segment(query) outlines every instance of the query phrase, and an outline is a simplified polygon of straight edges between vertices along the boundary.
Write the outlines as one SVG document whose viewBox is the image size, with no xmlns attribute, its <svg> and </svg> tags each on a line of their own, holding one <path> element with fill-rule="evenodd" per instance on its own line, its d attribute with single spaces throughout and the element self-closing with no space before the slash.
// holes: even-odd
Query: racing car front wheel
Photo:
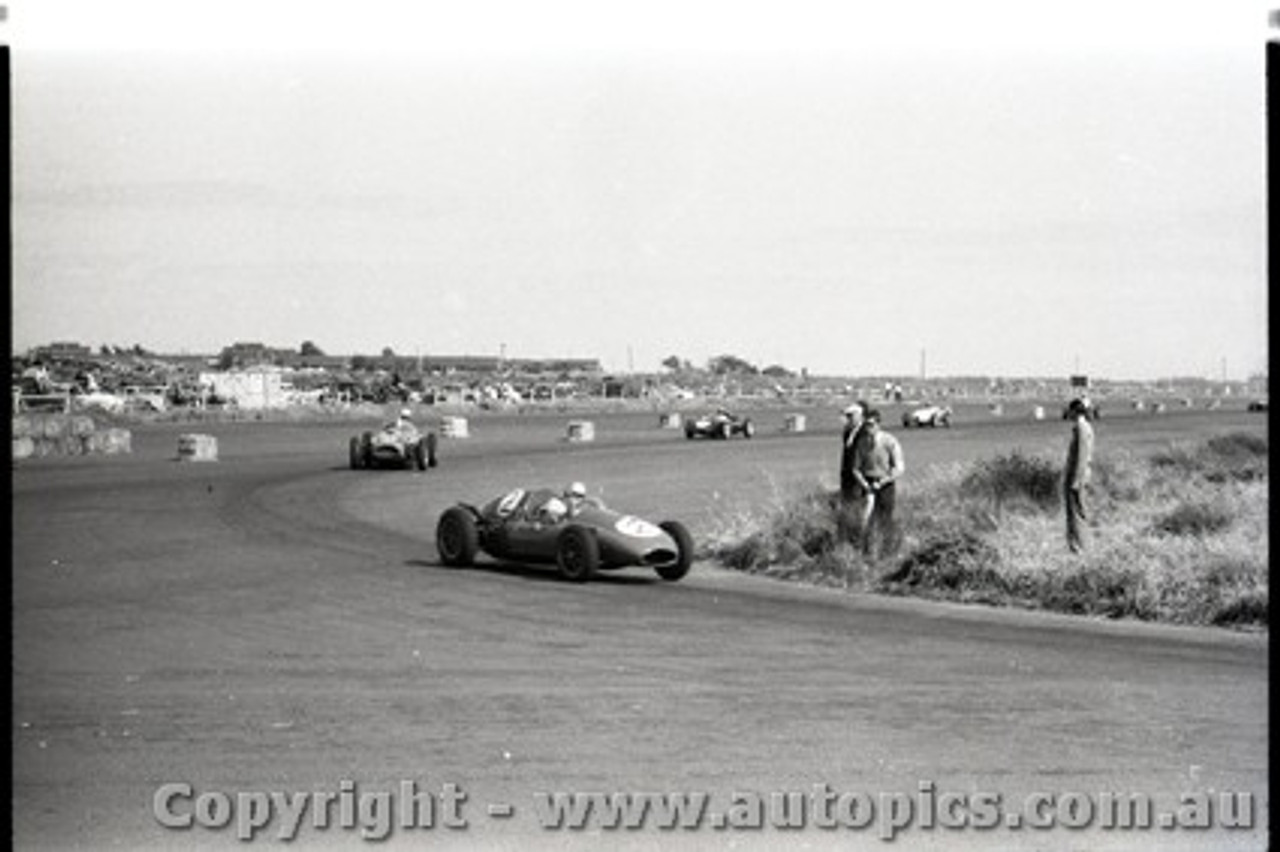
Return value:
<svg viewBox="0 0 1280 852">
<path fill-rule="evenodd" d="M 352 437 L 349 441 L 349 462 L 351 470 L 357 470 L 363 468 L 363 455 L 359 437 Z"/>
<path fill-rule="evenodd" d="M 694 546 L 692 537 L 684 525 L 676 521 L 664 521 L 658 525 L 673 538 L 677 545 L 678 552 L 676 561 L 667 565 L 659 566 L 655 568 L 656 573 L 665 581 L 678 581 L 688 573 L 692 565 Z"/>
<path fill-rule="evenodd" d="M 599 564 L 599 552 L 597 540 L 588 529 L 577 525 L 566 528 L 559 537 L 557 547 L 557 563 L 562 576 L 575 582 L 586 582 L 594 574 Z"/>
<path fill-rule="evenodd" d="M 437 549 L 444 564 L 453 567 L 468 567 L 473 564 L 478 550 L 478 532 L 474 516 L 464 508 L 456 506 L 445 511 L 438 522 L 436 538 Z"/>
<path fill-rule="evenodd" d="M 437 455 L 437 437 L 435 432 L 430 432 L 424 437 L 426 464 L 427 467 L 434 468 L 438 466 Z"/>
</svg>

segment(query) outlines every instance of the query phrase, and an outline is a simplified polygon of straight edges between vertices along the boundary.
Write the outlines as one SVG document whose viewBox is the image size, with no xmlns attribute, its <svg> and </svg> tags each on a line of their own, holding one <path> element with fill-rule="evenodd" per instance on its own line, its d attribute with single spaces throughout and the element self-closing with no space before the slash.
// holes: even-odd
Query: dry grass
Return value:
<svg viewBox="0 0 1280 852">
<path fill-rule="evenodd" d="M 1262 628 L 1268 624 L 1268 448 L 1265 438 L 1234 433 L 1191 445 L 1175 445 L 1141 458 L 1122 451 L 1098 458 L 1090 494 L 1089 547 L 1081 555 L 1067 552 L 1060 494 L 1061 470 L 1052 459 L 1018 454 L 934 468 L 917 478 L 898 503 L 904 545 L 895 559 L 870 563 L 838 535 L 836 492 L 822 485 L 805 493 L 777 494 L 767 512 L 725 518 L 706 544 L 706 555 L 740 570 L 873 592 L 1177 623 Z"/>
</svg>

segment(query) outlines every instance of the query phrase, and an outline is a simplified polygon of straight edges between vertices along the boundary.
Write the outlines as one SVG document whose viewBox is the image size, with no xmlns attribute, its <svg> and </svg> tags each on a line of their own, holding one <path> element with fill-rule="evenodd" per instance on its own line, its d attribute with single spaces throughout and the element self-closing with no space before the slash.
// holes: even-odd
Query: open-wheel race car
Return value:
<svg viewBox="0 0 1280 852">
<path fill-rule="evenodd" d="M 393 422 L 376 431 L 366 431 L 359 435 L 351 437 L 349 444 L 349 463 L 352 470 L 386 467 L 395 467 L 422 470 L 437 467 L 437 436 L 433 431 L 423 432 L 410 422 Z"/>
<path fill-rule="evenodd" d="M 939 405 L 929 405 L 904 412 L 902 420 L 904 428 L 921 427 L 935 427 L 939 426 L 950 427 L 951 423 L 952 411 L 950 407 Z"/>
<path fill-rule="evenodd" d="M 749 417 L 740 417 L 731 413 L 722 407 L 713 414 L 709 414 L 685 421 L 684 428 L 686 438 L 691 439 L 702 437 L 725 439 L 739 435 L 749 439 L 755 435 L 755 426 Z"/>
<path fill-rule="evenodd" d="M 609 509 L 599 499 L 585 498 L 585 490 L 563 494 L 548 488 L 526 489 L 518 487 L 478 507 L 461 502 L 443 512 L 437 524 L 436 542 L 441 561 L 447 566 L 464 567 L 473 565 L 480 551 L 498 560 L 556 565 L 564 578 L 583 583 L 599 572 L 635 566 L 652 568 L 662 580 L 678 581 L 690 571 L 695 547 L 686 526 L 675 520 L 656 523 Z"/>
</svg>

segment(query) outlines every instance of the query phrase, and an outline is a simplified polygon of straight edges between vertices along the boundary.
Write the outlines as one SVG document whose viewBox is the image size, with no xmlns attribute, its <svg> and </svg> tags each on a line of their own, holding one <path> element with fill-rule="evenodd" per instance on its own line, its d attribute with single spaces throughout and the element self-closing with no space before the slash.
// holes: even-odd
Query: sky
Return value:
<svg viewBox="0 0 1280 852">
<path fill-rule="evenodd" d="M 11 50 L 13 204 L 12 345 L 15 352 L 55 340 L 209 354 L 240 340 L 294 348 L 309 340 L 327 352 L 599 358 L 608 370 L 653 372 L 671 355 L 700 366 L 721 354 L 817 375 L 942 375 L 1244 378 L 1267 369 L 1265 74 L 1268 7 L 1253 2 L 1113 0 L 1072 3 L 659 0 L 608 3 L 579 0 L 440 2 L 9 0 L 0 35 Z"/>
</svg>

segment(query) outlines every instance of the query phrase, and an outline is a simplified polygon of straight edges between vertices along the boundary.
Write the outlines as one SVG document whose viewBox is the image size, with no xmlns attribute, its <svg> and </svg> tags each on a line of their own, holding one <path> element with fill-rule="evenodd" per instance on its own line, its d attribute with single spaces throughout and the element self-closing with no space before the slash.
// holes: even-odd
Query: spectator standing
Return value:
<svg viewBox="0 0 1280 852">
<path fill-rule="evenodd" d="M 867 405 L 859 401 L 846 407 L 843 412 L 845 418 L 841 440 L 840 475 L 840 506 L 837 518 L 841 540 L 857 543 L 861 539 L 866 519 L 866 511 L 870 505 L 865 491 L 859 484 L 855 476 L 853 463 L 855 447 L 865 434 L 863 427 Z"/>
<path fill-rule="evenodd" d="M 1094 430 L 1088 419 L 1088 406 L 1082 399 L 1073 399 L 1067 408 L 1073 423 L 1068 449 L 1064 481 L 1064 498 L 1066 517 L 1066 531 L 1067 545 L 1071 552 L 1077 553 L 1084 549 L 1086 541 L 1085 524 L 1087 519 L 1084 496 L 1090 478 L 1094 439 Z"/>
<path fill-rule="evenodd" d="M 881 416 L 879 410 L 871 409 L 866 415 L 862 437 L 855 441 L 852 464 L 854 480 L 870 501 L 866 526 L 862 538 L 862 548 L 865 555 L 874 558 L 877 554 L 877 540 L 882 554 L 896 552 L 898 539 L 894 515 L 896 504 L 896 480 L 906 471 L 902 450 L 897 438 L 881 429 Z"/>
</svg>

